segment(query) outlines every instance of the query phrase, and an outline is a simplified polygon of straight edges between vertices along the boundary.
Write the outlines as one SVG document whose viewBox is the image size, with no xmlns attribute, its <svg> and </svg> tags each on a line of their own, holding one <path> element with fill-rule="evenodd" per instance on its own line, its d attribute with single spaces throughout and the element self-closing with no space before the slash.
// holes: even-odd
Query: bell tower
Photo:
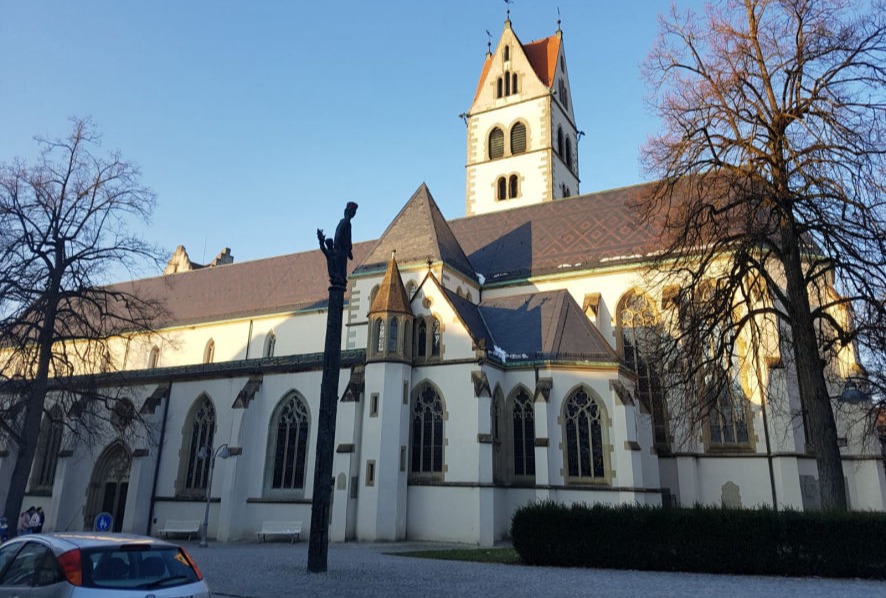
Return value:
<svg viewBox="0 0 886 598">
<path fill-rule="evenodd" d="M 494 52 L 489 48 L 471 107 L 467 113 L 466 216 L 475 215 L 559 199 L 580 193 L 577 145 L 578 134 L 573 111 L 562 33 L 559 27 L 554 35 L 525 44 L 520 42 L 507 19 Z"/>
</svg>

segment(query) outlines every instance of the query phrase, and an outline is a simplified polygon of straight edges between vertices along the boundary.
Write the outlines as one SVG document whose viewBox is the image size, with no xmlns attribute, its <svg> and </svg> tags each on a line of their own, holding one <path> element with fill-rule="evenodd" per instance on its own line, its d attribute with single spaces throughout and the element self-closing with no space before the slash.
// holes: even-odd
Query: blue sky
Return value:
<svg viewBox="0 0 886 598">
<path fill-rule="evenodd" d="M 227 245 L 238 262 L 315 248 L 317 227 L 333 231 L 347 200 L 361 204 L 354 225 L 354 240 L 376 239 L 417 187 L 425 181 L 447 219 L 464 216 L 465 127 L 458 115 L 469 108 L 484 59 L 489 31 L 495 44 L 503 28 L 506 7 L 501 0 L 341 0 L 337 2 L 190 0 L 121 1 L 117 0 L 43 1 L 0 0 L 0 161 L 35 155 L 34 135 L 60 137 L 69 133 L 69 116 L 90 116 L 103 136 L 105 149 L 118 149 L 142 170 L 143 181 L 157 193 L 158 208 L 144 237 L 169 251 L 183 243 L 194 261 L 207 261 Z M 524 43 L 555 33 L 559 6 L 577 126 L 586 133 L 579 144 L 582 193 L 624 186 L 645 180 L 639 164 L 639 147 L 658 126 L 646 105 L 639 67 L 657 35 L 657 13 L 669 8 L 670 0 L 517 0 L 510 11 L 513 28 Z M 696 0 L 682 0 L 678 5 L 698 5 Z"/>
</svg>

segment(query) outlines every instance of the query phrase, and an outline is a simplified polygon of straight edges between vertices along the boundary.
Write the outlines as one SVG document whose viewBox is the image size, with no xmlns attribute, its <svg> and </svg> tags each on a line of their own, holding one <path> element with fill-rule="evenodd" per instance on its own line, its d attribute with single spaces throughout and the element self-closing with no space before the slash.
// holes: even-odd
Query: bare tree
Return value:
<svg viewBox="0 0 886 598">
<path fill-rule="evenodd" d="M 17 521 L 28 483 L 44 413 L 53 419 L 66 418 L 70 430 L 83 430 L 84 413 L 100 412 L 90 404 L 100 401 L 111 407 L 109 420 L 128 410 L 113 407 L 117 394 L 100 390 L 94 377 L 108 374 L 114 367 L 110 344 L 124 333 L 148 332 L 160 309 L 151 300 L 133 295 L 127 285 L 101 286 L 109 276 L 135 272 L 140 265 L 157 262 L 157 251 L 127 230 L 134 225 L 147 223 L 154 205 L 154 194 L 140 183 L 140 171 L 117 153 L 97 154 L 99 138 L 88 120 L 73 120 L 73 129 L 66 139 L 51 141 L 38 138 L 42 152 L 33 164 L 17 161 L 0 166 L 0 399 L 0 432 L 15 460 L 4 511 L 9 522 Z"/>
<path fill-rule="evenodd" d="M 678 274 L 682 286 L 677 299 L 686 322 L 676 344 L 688 344 L 690 336 L 704 340 L 689 353 L 706 359 L 684 361 L 681 368 L 670 370 L 673 382 L 699 390 L 698 379 L 711 383 L 718 365 L 734 365 L 748 346 L 741 341 L 758 334 L 761 322 L 773 321 L 781 339 L 779 353 L 795 373 L 817 464 L 822 507 L 846 509 L 847 503 L 833 407 L 834 384 L 828 384 L 836 359 L 862 360 L 870 370 L 838 371 L 839 376 L 867 386 L 869 394 L 882 370 L 886 324 L 886 215 L 884 211 L 886 171 L 886 7 L 881 0 L 725 0 L 705 6 L 703 14 L 674 10 L 661 21 L 661 35 L 644 65 L 653 89 L 652 100 L 664 130 L 649 140 L 643 151 L 646 169 L 660 180 L 645 215 L 661 219 L 669 241 L 658 265 Z M 712 408 L 711 401 L 700 395 L 702 407 Z"/>
</svg>

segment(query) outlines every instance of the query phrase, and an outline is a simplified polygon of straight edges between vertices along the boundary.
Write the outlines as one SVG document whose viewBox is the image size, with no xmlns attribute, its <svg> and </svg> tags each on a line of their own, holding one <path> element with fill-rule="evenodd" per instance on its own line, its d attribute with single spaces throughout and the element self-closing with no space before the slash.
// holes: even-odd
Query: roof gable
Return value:
<svg viewBox="0 0 886 598">
<path fill-rule="evenodd" d="M 572 357 L 597 361 L 618 362 L 617 356 L 598 330 L 588 321 L 568 291 L 559 290 L 498 298 L 482 302 L 478 308 L 496 348 L 512 358 L 553 358 Z"/>
<path fill-rule="evenodd" d="M 472 107 L 482 107 L 502 97 L 493 93 L 495 80 L 486 82 L 492 76 L 500 78 L 503 71 L 522 71 L 525 76 L 528 70 L 535 75 L 536 83 L 524 78 L 519 85 L 519 95 L 524 95 L 528 92 L 532 95 L 542 92 L 542 87 L 549 90 L 553 86 L 561 42 L 561 35 L 559 31 L 554 35 L 524 45 L 511 28 L 510 21 L 506 21 L 504 30 L 500 37 L 494 52 L 487 53 L 473 99 Z M 505 61 L 503 55 L 503 47 L 509 47 L 511 52 L 509 61 Z"/>
<path fill-rule="evenodd" d="M 382 265 L 386 264 L 390 255 L 395 251 L 399 263 L 423 263 L 429 261 L 440 261 L 475 280 L 477 275 L 426 186 L 423 182 L 387 228 L 367 257 L 362 261 L 354 273 L 371 272 L 379 270 Z"/>
</svg>

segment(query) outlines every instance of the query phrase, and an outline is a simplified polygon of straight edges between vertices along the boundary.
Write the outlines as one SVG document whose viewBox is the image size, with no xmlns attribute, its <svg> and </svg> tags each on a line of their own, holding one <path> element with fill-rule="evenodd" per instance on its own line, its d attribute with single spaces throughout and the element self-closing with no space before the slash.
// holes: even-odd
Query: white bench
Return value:
<svg viewBox="0 0 886 598">
<path fill-rule="evenodd" d="M 256 533 L 260 542 L 265 541 L 267 537 L 280 536 L 289 537 L 290 543 L 296 540 L 300 540 L 300 537 L 302 525 L 302 521 L 264 521 L 260 530 Z"/>
<path fill-rule="evenodd" d="M 187 534 L 190 541 L 192 535 L 198 533 L 200 528 L 200 521 L 194 520 L 166 520 L 165 527 L 161 529 L 157 530 L 161 537 L 167 538 L 171 534 Z"/>
</svg>

